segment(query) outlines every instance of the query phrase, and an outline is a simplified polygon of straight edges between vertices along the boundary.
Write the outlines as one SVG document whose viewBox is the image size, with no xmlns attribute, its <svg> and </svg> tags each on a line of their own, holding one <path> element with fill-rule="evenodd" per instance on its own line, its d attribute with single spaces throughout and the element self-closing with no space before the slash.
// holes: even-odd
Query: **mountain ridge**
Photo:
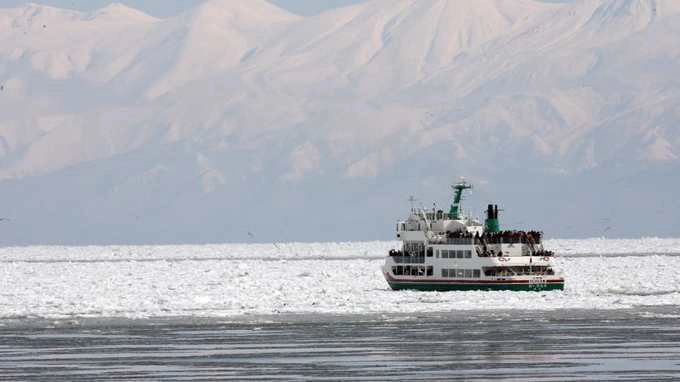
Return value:
<svg viewBox="0 0 680 382">
<path fill-rule="evenodd" d="M 597 231 L 599 208 L 624 221 L 630 200 L 610 197 L 610 188 L 628 184 L 633 191 L 620 194 L 655 201 L 644 217 L 653 223 L 650 232 L 672 233 L 677 217 L 655 215 L 657 208 L 679 204 L 671 196 L 680 182 L 669 174 L 679 165 L 680 149 L 680 6 L 669 0 L 584 0 L 568 4 L 548 4 L 533 0 L 511 1 L 376 0 L 304 18 L 284 11 L 264 1 L 213 0 L 178 16 L 164 19 L 148 18 L 119 5 L 87 13 L 34 6 L 0 11 L 0 141 L 0 197 L 7 201 L 10 214 L 34 221 L 36 242 L 78 242 L 78 230 L 89 233 L 83 242 L 198 240 L 241 240 L 244 228 L 258 226 L 272 238 L 330 238 L 335 229 L 341 237 L 387 237 L 398 206 L 412 193 L 443 200 L 453 174 L 466 175 L 479 186 L 480 203 L 502 199 L 512 220 L 537 222 L 558 233 L 584 235 Z M 321 210 L 339 219 L 336 229 L 330 221 L 297 233 L 286 224 Z M 579 218 L 567 205 L 583 205 L 590 220 L 577 232 L 560 227 L 555 221 Z M 0 242 L 30 242 L 29 225 L 15 225 Z M 629 234 L 639 228 L 628 221 L 612 233 Z M 637 177 L 658 184 L 653 190 L 636 184 Z M 64 215 L 67 225 L 52 231 Z M 573 183 L 593 185 L 578 189 Z"/>
</svg>

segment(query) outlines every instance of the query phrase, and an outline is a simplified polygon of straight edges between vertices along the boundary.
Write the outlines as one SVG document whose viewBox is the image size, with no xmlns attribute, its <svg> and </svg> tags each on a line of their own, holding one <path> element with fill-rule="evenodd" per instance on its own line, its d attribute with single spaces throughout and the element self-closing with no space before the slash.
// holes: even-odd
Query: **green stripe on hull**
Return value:
<svg viewBox="0 0 680 382">
<path fill-rule="evenodd" d="M 399 282 L 401 283 L 388 283 L 393 290 L 408 290 L 431 291 L 500 291 L 504 290 L 511 291 L 539 291 L 560 290 L 564 289 L 564 283 L 536 284 L 475 284 L 471 283 L 467 284 L 439 284 L 417 283 Z"/>
</svg>

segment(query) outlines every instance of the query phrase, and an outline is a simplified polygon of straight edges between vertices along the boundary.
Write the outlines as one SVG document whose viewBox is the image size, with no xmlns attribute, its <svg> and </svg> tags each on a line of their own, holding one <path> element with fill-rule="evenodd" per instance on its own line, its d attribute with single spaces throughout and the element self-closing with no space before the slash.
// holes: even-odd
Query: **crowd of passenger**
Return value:
<svg viewBox="0 0 680 382">
<path fill-rule="evenodd" d="M 546 257 L 550 257 L 554 256 L 554 252 L 552 251 L 545 250 L 541 249 L 542 250 L 538 250 L 533 253 L 533 256 Z"/>
<path fill-rule="evenodd" d="M 502 251 L 494 252 L 496 251 L 492 249 L 488 249 L 485 245 L 482 249 L 477 249 L 477 253 L 479 257 L 503 257 Z M 527 252 L 524 256 L 550 257 L 554 256 L 554 253 L 555 252 L 541 249 Z"/>
<path fill-rule="evenodd" d="M 498 244 L 503 243 L 512 244 L 516 243 L 535 244 L 540 244 L 542 237 L 542 233 L 538 231 L 513 231 L 508 230 L 504 231 L 501 231 L 497 233 L 483 233 L 481 236 L 477 235 L 483 242 L 490 244 Z"/>
<path fill-rule="evenodd" d="M 480 235 L 479 233 L 473 233 L 466 231 L 462 231 L 446 232 L 446 239 L 474 239 L 477 244 L 487 243 L 488 244 L 498 244 L 502 243 L 509 244 L 517 243 L 534 244 L 540 244 L 542 239 L 542 233 L 538 231 L 515 231 L 508 230 L 495 233 L 489 233 L 485 232 Z"/>
<path fill-rule="evenodd" d="M 461 239 L 469 239 L 471 244 L 473 243 L 482 246 L 476 250 L 479 257 L 502 257 L 503 253 L 499 249 L 497 252 L 493 249 L 487 248 L 487 245 L 498 244 L 528 244 L 530 249 L 525 255 L 528 256 L 551 257 L 555 253 L 539 248 L 535 249 L 534 245 L 540 244 L 542 239 L 542 232 L 536 231 L 516 231 L 507 230 L 494 233 L 489 233 L 485 232 L 480 235 L 478 232 L 473 233 L 466 231 L 450 231 L 446 232 L 446 238 L 450 241 Z M 407 256 L 416 254 L 409 251 L 391 250 L 389 256 Z M 423 256 L 424 252 L 417 255 Z"/>
</svg>

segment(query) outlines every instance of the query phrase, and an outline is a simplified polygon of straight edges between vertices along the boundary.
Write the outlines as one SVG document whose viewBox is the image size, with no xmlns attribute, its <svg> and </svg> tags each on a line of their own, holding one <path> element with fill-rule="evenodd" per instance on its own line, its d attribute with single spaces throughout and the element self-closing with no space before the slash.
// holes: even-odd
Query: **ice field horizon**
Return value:
<svg viewBox="0 0 680 382">
<path fill-rule="evenodd" d="M 11 247 L 0 249 L 0 319 L 55 318 L 108 318 L 214 317 L 227 318 L 306 314 L 332 314 L 349 315 L 480 311 L 581 309 L 602 310 L 678 306 L 680 299 L 680 238 L 606 239 L 554 239 L 545 241 L 546 248 L 555 251 L 558 270 L 567 278 L 564 292 L 398 292 L 390 290 L 379 269 L 386 252 L 399 242 L 302 243 L 66 247 L 56 246 Z"/>
</svg>

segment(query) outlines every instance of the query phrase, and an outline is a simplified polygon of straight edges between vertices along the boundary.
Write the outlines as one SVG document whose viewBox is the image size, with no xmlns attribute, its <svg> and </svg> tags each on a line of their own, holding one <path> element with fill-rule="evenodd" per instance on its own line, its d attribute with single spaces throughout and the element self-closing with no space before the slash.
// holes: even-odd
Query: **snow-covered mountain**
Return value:
<svg viewBox="0 0 680 382">
<path fill-rule="evenodd" d="M 158 19 L 118 4 L 88 14 L 36 5 L 0 10 L 0 212 L 13 220 L 1 227 L 0 243 L 62 243 L 368 239 L 390 237 L 393 221 L 405 211 L 408 194 L 446 202 L 448 184 L 460 175 L 467 175 L 478 187 L 470 203 L 475 212 L 492 199 L 506 206 L 506 223 L 542 226 L 551 236 L 675 235 L 679 234 L 680 152 L 680 2 L 673 0 L 579 0 L 569 3 L 547 3 L 535 0 L 375 0 L 305 18 L 293 15 L 263 0 L 209 0 L 174 18 Z"/>
</svg>

